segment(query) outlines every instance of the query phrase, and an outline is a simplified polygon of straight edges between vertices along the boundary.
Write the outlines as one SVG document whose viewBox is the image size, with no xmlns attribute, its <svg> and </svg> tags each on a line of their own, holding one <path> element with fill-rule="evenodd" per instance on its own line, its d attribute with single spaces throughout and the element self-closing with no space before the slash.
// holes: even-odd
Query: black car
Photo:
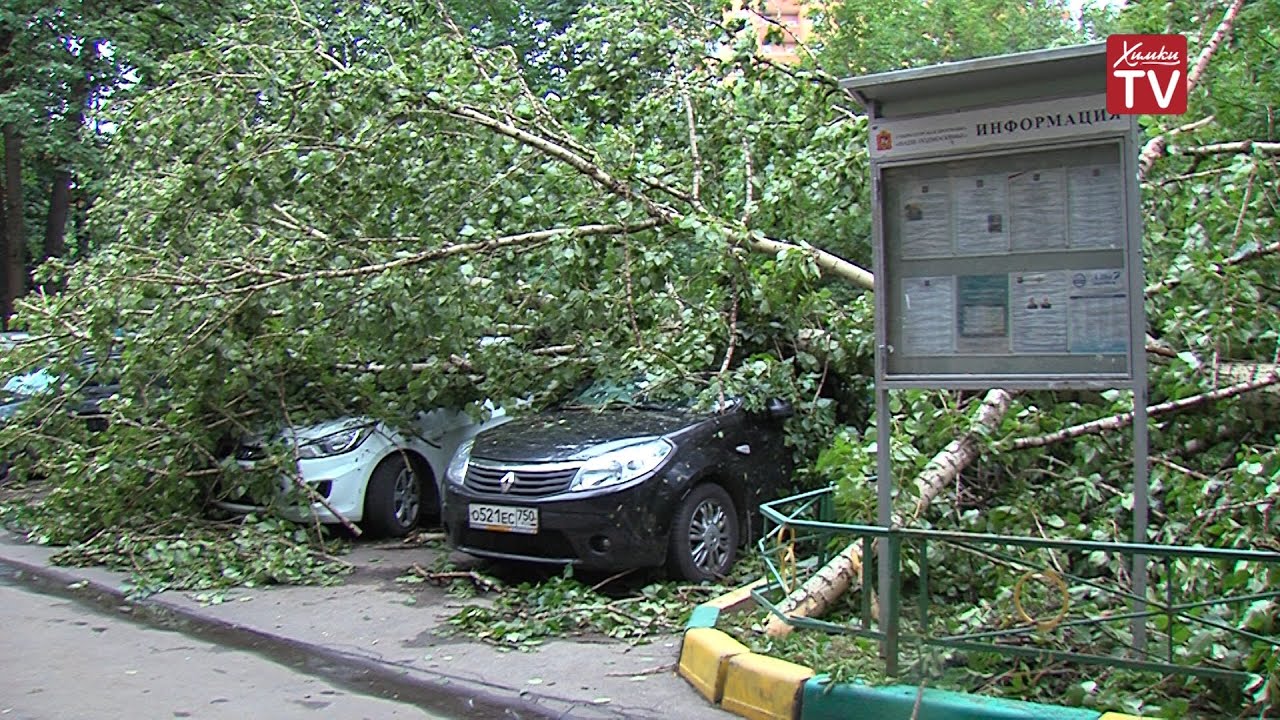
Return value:
<svg viewBox="0 0 1280 720">
<path fill-rule="evenodd" d="M 690 402 L 653 401 L 642 384 L 596 383 L 563 407 L 487 430 L 459 449 L 447 473 L 443 516 L 451 545 L 467 553 L 486 557 L 574 565 L 591 571 L 666 566 L 673 575 L 696 581 L 717 579 L 728 572 L 755 522 L 756 507 L 786 489 L 792 467 L 790 450 L 784 446 L 782 427 L 791 405 L 775 400 L 766 412 L 748 413 L 741 402 L 728 402 L 718 411 L 694 411 Z"/>
</svg>

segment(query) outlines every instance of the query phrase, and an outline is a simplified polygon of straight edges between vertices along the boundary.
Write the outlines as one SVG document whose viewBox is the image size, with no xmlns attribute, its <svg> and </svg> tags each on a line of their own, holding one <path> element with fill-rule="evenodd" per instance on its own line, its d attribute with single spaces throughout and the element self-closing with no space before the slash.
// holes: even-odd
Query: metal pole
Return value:
<svg viewBox="0 0 1280 720">
<path fill-rule="evenodd" d="M 1148 479 L 1148 455 L 1149 449 L 1147 409 L 1148 395 L 1145 380 L 1145 361 L 1143 364 L 1142 381 L 1135 384 L 1134 399 L 1134 475 L 1133 542 L 1144 544 L 1148 541 L 1149 484 Z M 1136 553 L 1133 557 L 1132 578 L 1133 594 L 1145 599 L 1147 588 L 1147 556 Z M 1145 656 L 1147 645 L 1147 617 L 1135 617 L 1132 622 L 1133 645 L 1138 656 Z M 1134 612 L 1145 613 L 1146 605 L 1145 600 L 1134 600 Z"/>
<path fill-rule="evenodd" d="M 1126 246 L 1130 324 L 1130 359 L 1132 375 L 1134 409 L 1133 446 L 1134 475 L 1133 538 L 1135 543 L 1146 544 L 1148 540 L 1149 486 L 1149 435 L 1147 408 L 1149 397 L 1147 369 L 1144 279 L 1142 248 L 1143 233 L 1137 160 L 1140 143 L 1139 129 L 1135 116 L 1130 116 L 1130 129 L 1126 141 L 1122 142 L 1122 165 L 1125 169 L 1126 230 L 1127 238 Z M 1134 612 L 1145 613 L 1148 575 L 1147 556 L 1139 554 L 1133 556 L 1133 566 L 1131 570 L 1133 594 L 1143 599 L 1134 600 Z M 1135 656 L 1145 656 L 1147 647 L 1147 624 L 1145 616 L 1133 619 L 1132 633 Z"/>
<path fill-rule="evenodd" d="M 890 530 L 893 522 L 891 451 L 891 433 L 888 389 L 886 385 L 889 357 L 892 350 L 888 340 L 890 319 L 887 314 L 886 259 L 882 177 L 878 163 L 873 158 L 870 166 L 871 196 L 873 211 L 873 269 L 876 285 L 873 297 L 876 339 L 875 360 L 875 383 L 877 442 L 877 524 Z M 876 627 L 882 633 L 881 654 L 886 660 L 886 668 L 891 675 L 896 673 L 897 610 L 894 578 L 896 558 L 891 557 L 889 537 L 879 541 L 877 585 L 879 596 L 879 614 Z M 871 120 L 880 116 L 879 107 L 875 101 L 864 101 L 868 116 Z M 864 577 L 864 598 L 868 591 Z M 864 568 L 870 559 L 863 557 Z"/>
<path fill-rule="evenodd" d="M 893 526 L 892 511 L 891 433 L 888 390 L 881 385 L 876 388 L 877 454 L 877 523 L 889 530 Z M 892 617 L 896 608 L 893 575 L 893 560 L 888 537 L 881 539 L 878 555 L 878 573 L 877 590 L 879 594 L 879 608 L 878 627 L 884 639 L 881 645 L 881 653 L 892 667 L 896 665 L 896 618 Z M 896 667 L 888 668 L 891 675 L 896 671 Z M 883 354 L 887 349 L 882 347 L 878 351 Z"/>
</svg>

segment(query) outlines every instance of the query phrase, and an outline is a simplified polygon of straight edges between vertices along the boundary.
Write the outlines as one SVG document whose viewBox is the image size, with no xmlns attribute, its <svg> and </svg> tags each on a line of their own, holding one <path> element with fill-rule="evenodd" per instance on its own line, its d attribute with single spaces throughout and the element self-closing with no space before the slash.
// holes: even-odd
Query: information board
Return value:
<svg viewBox="0 0 1280 720">
<path fill-rule="evenodd" d="M 873 205 L 876 357 L 875 375 L 877 523 L 888 531 L 895 527 L 891 391 L 896 388 L 970 389 L 1133 388 L 1133 542 L 1148 543 L 1148 448 L 1145 331 L 1137 167 L 1138 128 L 1134 116 L 1107 113 L 1105 89 L 1109 70 L 1105 43 L 1098 43 L 904 69 L 840 81 L 867 110 Z M 1143 657 L 1146 629 L 1146 559 L 1135 554 L 1131 574 L 1135 657 Z M 882 607 L 897 607 L 891 554 L 880 553 L 878 571 Z M 897 651 L 897 633 L 892 624 L 882 637 L 882 653 L 892 661 Z"/>
<path fill-rule="evenodd" d="M 1104 140 L 1057 148 L 1006 152 L 953 159 L 915 160 L 880 168 L 883 277 L 887 279 L 886 309 L 887 335 L 886 380 L 910 383 L 919 378 L 964 380 L 1023 379 L 1028 386 L 1066 382 L 1083 376 L 1112 383 L 1130 377 L 1131 305 L 1122 141 Z"/>
</svg>

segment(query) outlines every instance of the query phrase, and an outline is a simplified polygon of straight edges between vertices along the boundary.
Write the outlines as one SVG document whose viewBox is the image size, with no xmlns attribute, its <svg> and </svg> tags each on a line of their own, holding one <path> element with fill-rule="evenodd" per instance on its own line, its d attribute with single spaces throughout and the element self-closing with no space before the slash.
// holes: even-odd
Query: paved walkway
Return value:
<svg viewBox="0 0 1280 720">
<path fill-rule="evenodd" d="M 281 586 L 230 591 L 220 605 L 201 604 L 187 593 L 165 592 L 135 603 L 124 600 L 125 575 L 97 568 L 64 568 L 48 563 L 54 549 L 29 544 L 0 529 L 0 562 L 11 579 L 42 591 L 72 595 L 81 600 L 124 610 L 140 618 L 237 648 L 253 650 L 279 662 L 305 666 L 316 673 L 386 697 L 419 698 L 435 712 L 462 717 L 655 718 L 717 719 L 734 717 L 710 705 L 673 671 L 681 645 L 676 634 L 638 647 L 602 639 L 550 641 L 532 652 L 504 652 L 492 646 L 438 632 L 461 602 L 436 588 L 395 583 L 414 563 L 428 565 L 438 550 L 393 544 L 361 544 L 346 559 L 357 568 L 342 586 L 330 587 Z"/>
<path fill-rule="evenodd" d="M 141 718 L 191 718 L 195 720 L 244 720 L 249 717 L 276 720 L 447 720 L 449 716 L 431 712 L 418 704 L 356 691 L 300 669 L 272 661 L 253 651 L 237 650 L 182 633 L 133 622 L 126 614 L 14 585 L 0 567 L 0 603 L 5 619 L 4 652 L 0 654 L 0 716 L 7 720 L 137 720 Z"/>
</svg>

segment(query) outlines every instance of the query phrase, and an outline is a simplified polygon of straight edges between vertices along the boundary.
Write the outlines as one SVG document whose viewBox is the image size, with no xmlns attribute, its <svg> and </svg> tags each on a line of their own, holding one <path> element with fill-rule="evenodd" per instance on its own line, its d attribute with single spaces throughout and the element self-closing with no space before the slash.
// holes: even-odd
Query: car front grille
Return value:
<svg viewBox="0 0 1280 720">
<path fill-rule="evenodd" d="M 552 463 L 541 465 L 501 466 L 480 464 L 473 462 L 468 465 L 464 486 L 475 492 L 489 494 L 502 494 L 514 497 L 543 497 L 566 491 L 580 466 L 576 464 Z M 504 490 L 503 479 L 510 473 L 514 473 L 514 480 Z"/>
</svg>

